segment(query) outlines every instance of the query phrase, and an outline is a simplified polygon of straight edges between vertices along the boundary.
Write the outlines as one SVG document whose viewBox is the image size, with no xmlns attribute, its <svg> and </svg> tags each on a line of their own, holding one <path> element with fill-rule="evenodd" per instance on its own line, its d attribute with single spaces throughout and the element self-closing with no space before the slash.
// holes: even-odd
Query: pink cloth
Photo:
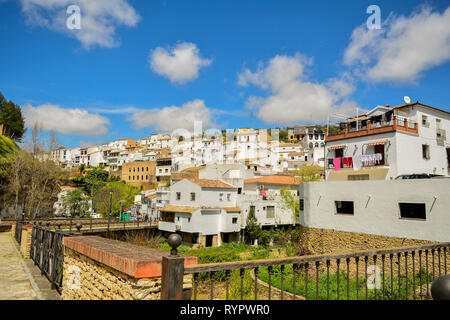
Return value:
<svg viewBox="0 0 450 320">
<path fill-rule="evenodd" d="M 266 191 L 265 190 L 261 190 L 261 192 L 260 192 L 262 196 L 266 196 Z"/>
<path fill-rule="evenodd" d="M 334 165 L 334 169 L 337 170 L 335 171 L 340 170 L 341 166 L 341 158 L 334 158 L 333 163 Z"/>
</svg>

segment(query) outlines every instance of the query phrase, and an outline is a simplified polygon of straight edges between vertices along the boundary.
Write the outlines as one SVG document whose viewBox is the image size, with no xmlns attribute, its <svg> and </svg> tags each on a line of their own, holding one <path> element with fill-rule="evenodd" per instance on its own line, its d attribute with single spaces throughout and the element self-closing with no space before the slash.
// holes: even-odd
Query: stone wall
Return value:
<svg viewBox="0 0 450 320">
<path fill-rule="evenodd" d="M 373 249 L 381 249 L 398 248 L 412 246 L 417 246 L 436 243 L 431 241 L 391 237 L 378 235 L 350 232 L 328 229 L 311 228 L 305 227 L 301 227 L 302 239 L 305 246 L 316 254 L 333 254 L 346 253 L 354 251 L 361 251 Z"/>
<path fill-rule="evenodd" d="M 161 284 L 161 278 L 157 277 L 137 279 L 120 272 L 78 253 L 66 247 L 64 259 L 64 280 L 62 294 L 62 300 L 155 300 L 160 298 Z M 76 279 L 76 270 L 78 267 L 80 271 L 80 283 L 79 287 L 70 282 Z"/>
<path fill-rule="evenodd" d="M 161 262 L 163 256 L 167 256 L 168 252 L 130 244 L 120 241 L 91 236 L 64 237 L 65 252 L 64 257 L 64 268 L 62 292 L 62 300 L 158 300 L 161 296 Z M 183 299 L 190 299 L 192 292 L 192 275 L 185 275 L 183 289 Z M 185 265 L 197 263 L 197 258 L 185 256 Z"/>
<path fill-rule="evenodd" d="M 32 227 L 30 226 L 23 226 L 22 229 L 21 242 L 20 247 L 20 251 L 25 259 L 30 259 L 30 253 L 32 234 Z"/>
</svg>

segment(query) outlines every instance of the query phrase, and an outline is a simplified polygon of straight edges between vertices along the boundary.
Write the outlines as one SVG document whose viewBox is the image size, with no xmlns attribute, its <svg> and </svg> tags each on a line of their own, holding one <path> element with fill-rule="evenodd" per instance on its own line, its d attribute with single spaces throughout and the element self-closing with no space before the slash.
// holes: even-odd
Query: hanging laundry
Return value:
<svg viewBox="0 0 450 320">
<path fill-rule="evenodd" d="M 333 162 L 334 164 L 334 168 L 336 171 L 340 170 L 341 166 L 341 158 L 334 158 Z"/>
<path fill-rule="evenodd" d="M 348 158 L 343 158 L 343 167 L 348 168 L 352 168 L 353 166 L 353 164 L 352 157 L 346 157 Z"/>
<path fill-rule="evenodd" d="M 357 171 L 361 169 L 362 165 L 361 155 L 358 155 L 352 158 L 353 163 L 353 167 L 354 171 Z"/>
</svg>

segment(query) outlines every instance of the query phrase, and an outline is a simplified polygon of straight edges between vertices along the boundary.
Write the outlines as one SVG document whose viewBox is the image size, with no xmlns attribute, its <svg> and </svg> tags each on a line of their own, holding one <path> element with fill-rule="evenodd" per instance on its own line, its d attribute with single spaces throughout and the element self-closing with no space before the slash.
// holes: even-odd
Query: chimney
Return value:
<svg viewBox="0 0 450 320">
<path fill-rule="evenodd" d="M 388 104 L 386 104 L 385 107 L 390 107 L 390 105 Z"/>
</svg>

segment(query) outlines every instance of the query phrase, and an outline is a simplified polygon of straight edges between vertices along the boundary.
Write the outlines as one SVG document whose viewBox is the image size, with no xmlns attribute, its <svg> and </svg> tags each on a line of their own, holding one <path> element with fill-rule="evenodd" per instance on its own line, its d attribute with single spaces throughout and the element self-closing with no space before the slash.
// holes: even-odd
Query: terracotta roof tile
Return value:
<svg viewBox="0 0 450 320">
<path fill-rule="evenodd" d="M 280 184 L 284 184 L 295 185 L 300 183 L 301 182 L 301 178 L 297 178 L 289 176 L 273 175 L 271 176 L 266 176 L 250 179 L 244 180 L 245 183 L 255 183 L 253 182 L 259 183 Z"/>
</svg>

